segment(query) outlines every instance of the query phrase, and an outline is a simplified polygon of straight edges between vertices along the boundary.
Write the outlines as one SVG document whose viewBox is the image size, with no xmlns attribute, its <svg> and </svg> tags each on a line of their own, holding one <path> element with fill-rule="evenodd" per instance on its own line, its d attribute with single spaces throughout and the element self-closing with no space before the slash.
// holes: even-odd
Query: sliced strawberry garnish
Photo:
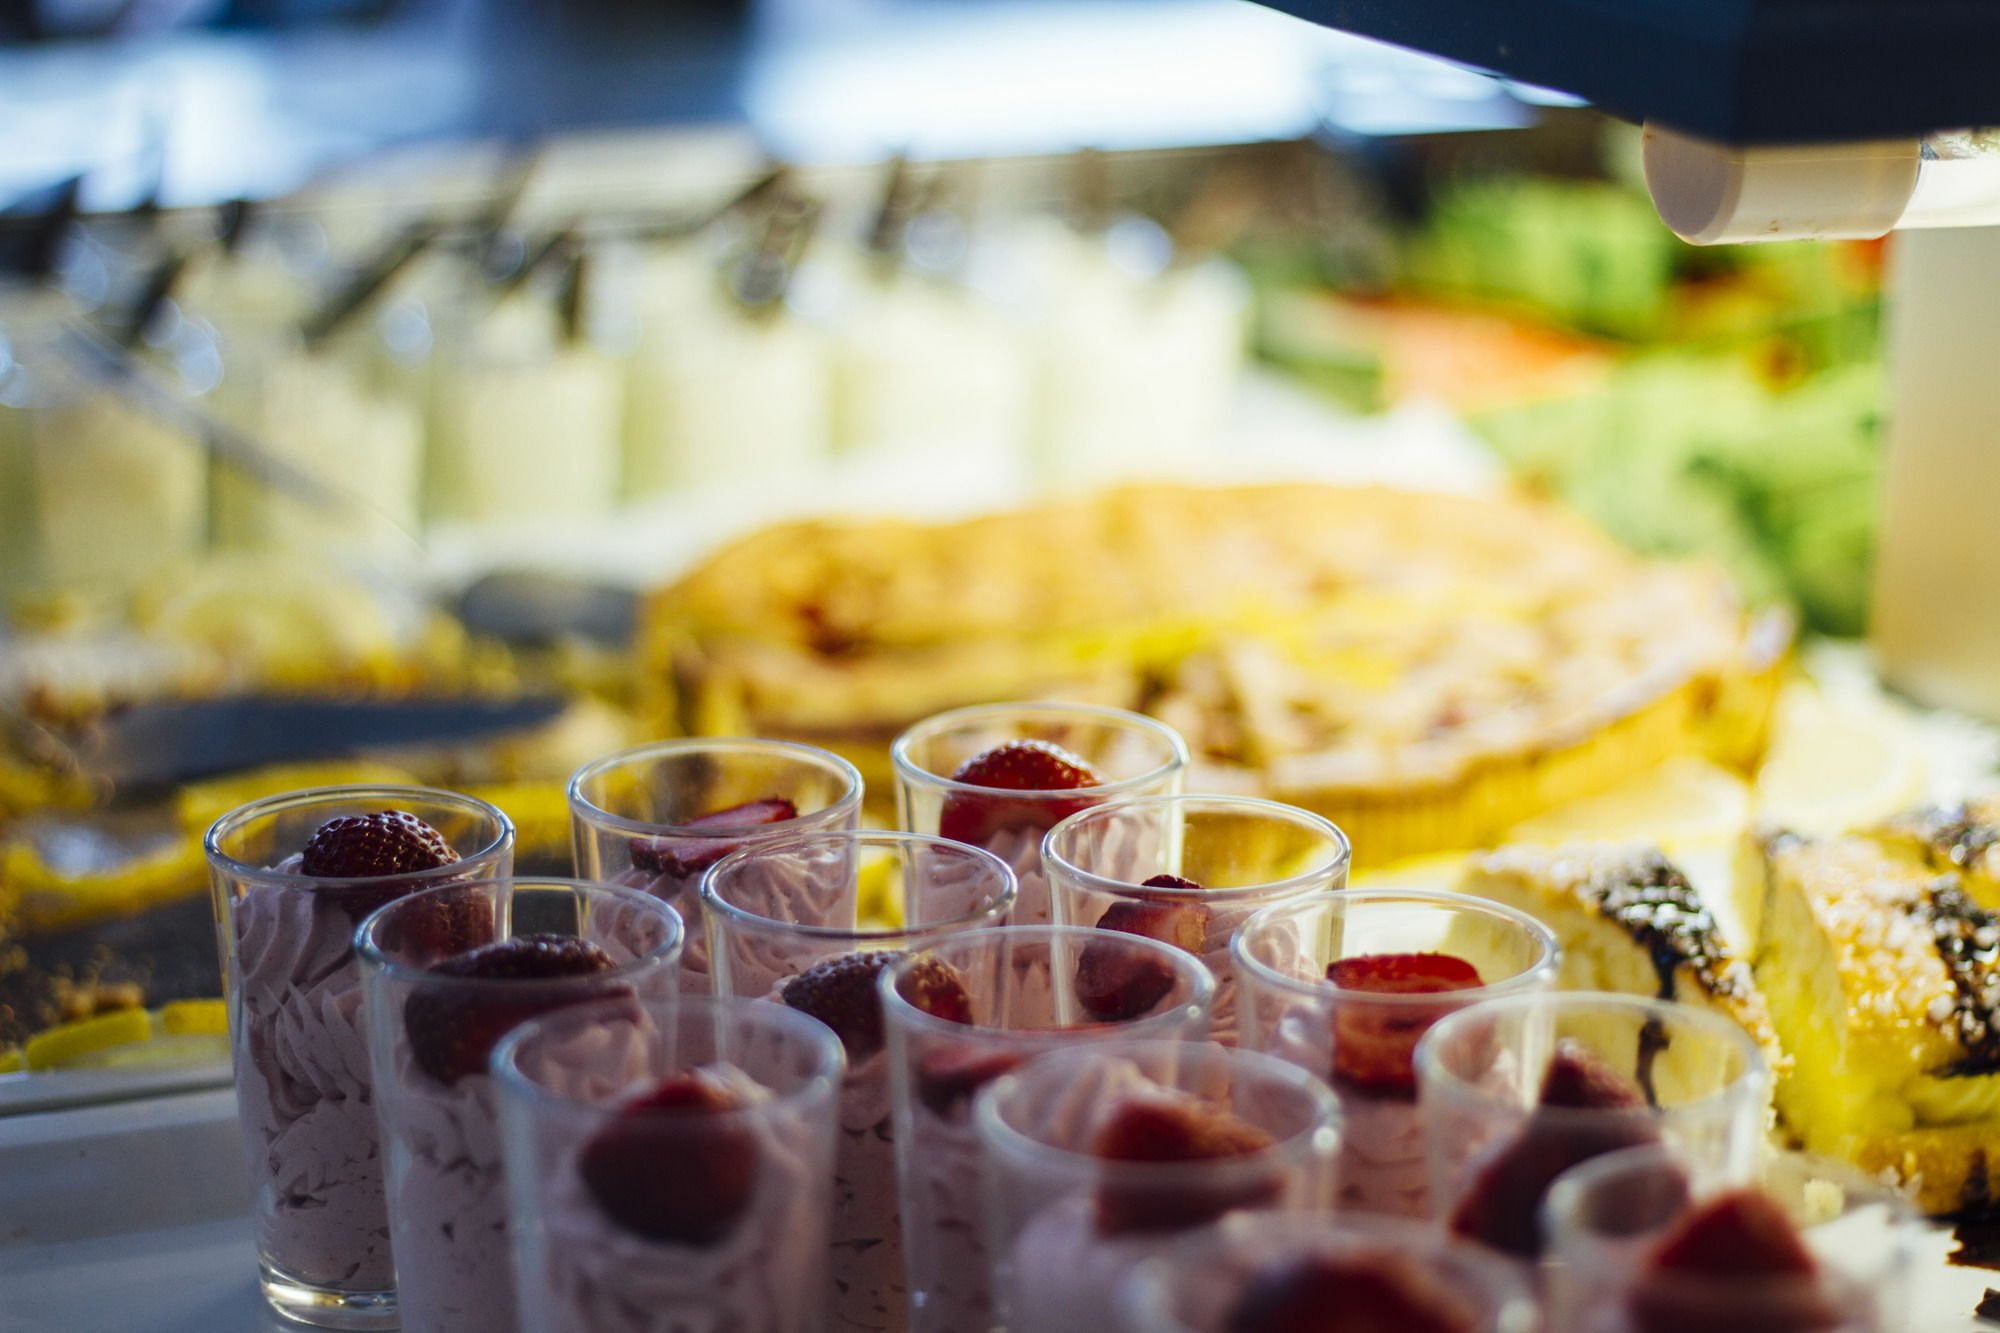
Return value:
<svg viewBox="0 0 2000 1333">
<path fill-rule="evenodd" d="M 683 880 L 694 877 L 742 846 L 742 842 L 711 837 L 687 838 L 670 836 L 630 838 L 629 853 L 633 866 L 645 872 Z M 783 798 L 766 798 L 707 813 L 684 822 L 681 828 L 717 830 L 750 828 L 798 819 L 795 803 Z"/>
<path fill-rule="evenodd" d="M 602 974 L 616 968 L 613 959 L 595 944 L 573 937 L 553 935 L 525 935 L 508 938 L 444 960 L 427 970 L 440 977 L 520 982 L 518 986 L 482 988 L 426 987 L 419 983 L 405 1001 L 403 1017 L 412 1057 L 419 1068 L 440 1082 L 450 1086 L 466 1075 L 483 1071 L 493 1047 L 515 1026 L 548 1011 L 605 995 L 605 991 L 529 984 Z"/>
<path fill-rule="evenodd" d="M 714 1245 L 728 1236 L 751 1204 L 758 1166 L 757 1146 L 751 1133 L 728 1113 L 739 1108 L 742 1102 L 728 1089 L 696 1072 L 672 1075 L 630 1101 L 586 1143 L 577 1166 L 588 1188 L 605 1212 L 621 1226 L 650 1240 L 696 1246 Z"/>
<path fill-rule="evenodd" d="M 1103 781 L 1085 760 L 1052 743 L 1039 740 L 1014 740 L 989 749 L 969 759 L 952 774 L 953 782 L 998 790 L 1044 793 L 1095 787 Z M 940 817 L 940 836 L 981 846 L 1000 833 L 1022 829 L 1044 831 L 1090 804 L 1087 800 L 1029 801 L 956 793 L 946 799 Z"/>
<path fill-rule="evenodd" d="M 1818 1265 L 1787 1215 L 1774 1201 L 1754 1190 L 1736 1190 L 1713 1197 L 1684 1216 L 1654 1253 L 1630 1300 L 1636 1333 L 1720 1333 L 1753 1328 L 1762 1333 L 1803 1333 L 1844 1325 L 1844 1319 L 1826 1303 L 1813 1280 Z"/>
<path fill-rule="evenodd" d="M 1413 1059 L 1415 1047 L 1442 1012 L 1430 1007 L 1404 1009 L 1396 1006 L 1356 1003 L 1339 1005 L 1335 1015 L 1333 1071 L 1337 1080 L 1376 1096 L 1413 1096 L 1416 1082 Z M 1337 960 L 1327 970 L 1328 981 L 1342 989 L 1393 995 L 1437 994 L 1477 988 L 1483 983 L 1476 968 L 1456 956 L 1434 953 L 1366 954 Z"/>
<path fill-rule="evenodd" d="M 1009 1072 L 1027 1058 L 1025 1053 L 967 1045 L 939 1047 L 927 1052 L 918 1062 L 914 1089 L 920 1102 L 936 1115 L 949 1119 L 961 1118 L 973 1095 L 987 1083 Z"/>
<path fill-rule="evenodd" d="M 477 887 L 465 887 L 432 891 L 382 922 L 377 940 L 383 951 L 404 964 L 425 967 L 493 942 L 497 931 L 493 898 Z"/>
<path fill-rule="evenodd" d="M 1221 1333 L 1472 1333 L 1476 1320 L 1437 1281 L 1396 1255 L 1384 1253 L 1364 1259 L 1311 1255 L 1277 1264 L 1253 1274 L 1229 1313 Z"/>
<path fill-rule="evenodd" d="M 439 831 L 409 812 L 390 810 L 335 818 L 322 824 L 308 841 L 297 862 L 297 873 L 324 879 L 380 879 L 413 874 L 456 862 L 461 858 Z M 419 884 L 392 880 L 388 883 L 345 885 L 323 890 L 342 906 L 350 918 L 357 922 L 381 906 L 416 889 Z"/>
<path fill-rule="evenodd" d="M 895 950 L 846 954 L 822 962 L 786 982 L 780 996 L 786 1004 L 824 1022 L 840 1038 L 851 1062 L 859 1062 L 882 1048 L 884 1042 L 882 1009 L 876 986 L 880 971 L 901 956 Z"/>
<path fill-rule="evenodd" d="M 1118 1108 L 1090 1146 L 1095 1156 L 1126 1163 L 1183 1163 L 1242 1156 L 1269 1149 L 1275 1141 L 1265 1130 L 1227 1111 L 1198 1101 L 1135 1099 Z M 1282 1176 L 1275 1169 L 1230 1182 L 1208 1182 L 1119 1180 L 1099 1187 L 1096 1212 L 1098 1230 L 1105 1234 L 1139 1231 L 1176 1230 L 1201 1225 L 1234 1208 L 1258 1206 L 1276 1199 L 1282 1190 Z"/>
<path fill-rule="evenodd" d="M 1546 1068 L 1538 1099 L 1539 1105 L 1546 1107 L 1614 1110 L 1643 1108 L 1647 1102 L 1638 1083 L 1624 1075 L 1590 1050 L 1575 1041 L 1564 1039 L 1559 1042 Z"/>
<path fill-rule="evenodd" d="M 949 964 L 938 958 L 927 956 L 914 961 L 898 983 L 899 995 L 913 1006 L 943 1021 L 964 1024 L 973 1023 L 972 1003 L 962 975 Z"/>
<path fill-rule="evenodd" d="M 1186 952 L 1199 955 L 1205 942 L 1210 919 L 1210 909 L 1199 902 L 1182 903 L 1155 901 L 1120 900 L 1109 906 L 1096 923 L 1097 929 L 1144 936 L 1176 946 Z"/>
<path fill-rule="evenodd" d="M 1148 1013 L 1174 986 L 1174 970 L 1166 963 L 1110 941 L 1087 943 L 1079 959 L 1076 983 L 1078 1001 L 1093 1020 L 1106 1022 L 1125 1021 Z M 1203 903 L 1122 899 L 1110 905 L 1096 923 L 1098 930 L 1143 936 L 1169 944 L 1199 956 L 1205 943 L 1211 911 Z M 1201 886 L 1175 876 L 1159 875 L 1147 880 L 1143 887 L 1199 890 Z"/>
</svg>

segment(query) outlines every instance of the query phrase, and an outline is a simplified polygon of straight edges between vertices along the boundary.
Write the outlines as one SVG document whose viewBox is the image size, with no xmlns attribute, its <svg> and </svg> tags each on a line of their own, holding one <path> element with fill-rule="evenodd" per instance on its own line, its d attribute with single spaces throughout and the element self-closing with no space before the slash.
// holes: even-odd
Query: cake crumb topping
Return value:
<svg viewBox="0 0 2000 1333">
<path fill-rule="evenodd" d="M 1980 1075 L 2000 1069 L 2000 920 L 1977 905 L 1961 888 L 1956 874 L 1945 874 L 1932 883 L 1920 911 L 1931 927 L 1937 951 L 1953 983 L 1955 997 L 1945 1021 L 1966 1050 L 1965 1056 L 1941 1072 L 1946 1076 Z"/>
<path fill-rule="evenodd" d="M 1674 973 L 1683 965 L 1690 967 L 1704 990 L 1719 997 L 1741 996 L 1747 984 L 1746 971 L 1733 960 L 1715 919 L 1684 874 L 1658 851 L 1650 851 L 1599 872 L 1583 890 L 1604 917 L 1617 923 L 1648 951 L 1660 976 L 1662 998 L 1672 998 Z"/>
</svg>

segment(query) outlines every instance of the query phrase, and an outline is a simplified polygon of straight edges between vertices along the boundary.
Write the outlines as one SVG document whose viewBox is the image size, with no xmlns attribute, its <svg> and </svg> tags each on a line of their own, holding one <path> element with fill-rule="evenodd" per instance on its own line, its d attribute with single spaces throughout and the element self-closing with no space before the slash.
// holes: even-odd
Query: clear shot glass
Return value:
<svg viewBox="0 0 2000 1333">
<path fill-rule="evenodd" d="M 754 1333 L 811 1333 L 820 1328 L 827 1287 L 828 1228 L 839 1089 L 845 1061 L 841 1043 L 829 1028 L 786 1006 L 741 998 L 677 994 L 631 1003 L 616 1000 L 560 1009 L 518 1027 L 494 1052 L 521 1326 L 528 1333 L 675 1333 L 692 1325 Z"/>
<path fill-rule="evenodd" d="M 388 1218 L 398 1275 L 401 1327 L 408 1333 L 508 1332 L 517 1326 L 502 1156 L 490 1057 L 499 1040 L 521 1022 L 569 1005 L 608 998 L 632 1005 L 676 990 L 675 968 L 682 942 L 682 921 L 670 906 L 633 889 L 570 880 L 514 878 L 436 888 L 393 901 L 363 922 L 355 937 L 368 1011 L 368 1052 L 383 1150 Z M 483 968 L 471 962 L 504 941 L 525 939 L 562 957 L 589 956 L 594 969 L 542 967 L 540 958 Z"/>
<path fill-rule="evenodd" d="M 1243 1213 L 1194 1234 L 1137 1268 L 1120 1288 L 1121 1333 L 1233 1333 L 1244 1328 L 1288 1328 L 1283 1319 L 1352 1302 L 1379 1313 L 1390 1298 L 1404 1302 L 1409 1315 L 1430 1314 L 1441 1327 L 1463 1328 L 1468 1333 L 1536 1333 L 1541 1327 L 1532 1286 L 1516 1267 L 1475 1246 L 1413 1220 L 1377 1215 L 1352 1215 L 1305 1219 L 1282 1213 Z"/>
<path fill-rule="evenodd" d="M 1119 1039 L 1199 1040 L 1205 1036 L 1215 982 L 1198 960 L 1171 946 L 1142 937 L 1056 926 L 1017 926 L 964 932 L 899 960 L 880 979 L 888 1049 L 911 1326 L 918 1333 L 951 1333 L 992 1328 L 994 1320 L 984 1228 L 980 1148 L 970 1111 L 979 1087 L 1043 1051 Z M 940 965 L 958 979 L 967 1002 L 965 1010 L 943 1017 L 909 998 Z"/>
<path fill-rule="evenodd" d="M 1317 814 L 1276 802 L 1249 797 L 1174 795 L 1125 799 L 1076 813 L 1049 832 L 1042 851 L 1057 923 L 1142 932 L 1170 939 L 1202 957 L 1219 982 L 1210 1036 L 1221 1044 L 1235 1044 L 1239 1035 L 1237 982 L 1230 952 L 1231 935 L 1254 913 L 1273 904 L 1346 888 L 1350 844 L 1338 827 Z"/>
<path fill-rule="evenodd" d="M 384 902 L 442 882 L 502 877 L 511 870 L 515 829 L 505 813 L 485 802 L 447 791 L 401 786 L 346 786 L 299 791 L 253 802 L 224 815 L 206 833 L 240 1120 L 253 1190 L 252 1217 L 262 1291 L 270 1304 L 290 1318 L 320 1326 L 352 1329 L 396 1327 L 397 1301 L 366 1037 L 361 975 L 353 944 L 356 925 Z M 325 878 L 300 873 L 298 856 L 319 828 L 330 820 L 389 811 L 409 813 L 438 831 L 460 859 L 435 869 L 369 878 Z"/>
<path fill-rule="evenodd" d="M 586 764 L 569 780 L 568 795 L 576 874 L 583 879 L 640 888 L 677 907 L 688 931 L 680 966 L 681 987 L 687 992 L 708 993 L 712 986 L 698 893 L 701 876 L 725 856 L 749 844 L 810 832 L 853 829 L 858 825 L 863 793 L 862 777 L 850 762 L 817 747 L 775 740 L 722 738 L 675 740 L 626 750 Z"/>
<path fill-rule="evenodd" d="M 1415 1047 L 1424 1034 L 1443 1016 L 1488 999 L 1550 990 L 1558 974 L 1559 948 L 1549 928 L 1513 908 L 1454 893 L 1395 889 L 1351 889 L 1282 901 L 1251 916 L 1232 938 L 1244 1046 L 1276 1055 L 1328 1081 L 1342 1102 L 1340 1208 L 1428 1217 L 1428 1163 L 1416 1096 Z"/>
<path fill-rule="evenodd" d="M 1546 1247 L 1539 1211 L 1548 1188 L 1563 1171 L 1608 1152 L 1663 1140 L 1721 1180 L 1744 1180 L 1756 1166 L 1768 1117 L 1770 1074 L 1756 1042 L 1730 1019 L 1687 1006 L 1615 994 L 1572 992 L 1510 996 L 1463 1009 L 1436 1022 L 1416 1050 L 1419 1100 L 1429 1162 L 1432 1210 L 1453 1231 L 1523 1260 L 1539 1259 Z"/>
<path fill-rule="evenodd" d="M 1006 924 L 1015 901 L 1016 883 L 1006 864 L 988 852 L 946 840 L 898 832 L 862 831 L 811 834 L 745 848 L 715 865 L 701 887 L 717 993 L 772 1000 L 803 1009 L 839 1031 L 849 1060 L 839 1099 L 830 1238 L 829 1330 L 902 1330 L 906 1325 L 906 1295 L 888 1055 L 877 982 L 901 953 L 931 949 L 966 931 Z M 899 908 L 897 925 L 864 926 L 857 912 L 863 886 Z"/>
<path fill-rule="evenodd" d="M 1911 1273 L 1922 1224 L 1904 1195 L 1845 1164 L 1794 1152 L 1767 1152 L 1747 1182 L 1732 1182 L 1662 1142 L 1604 1154 L 1565 1173 L 1551 1188 L 1544 1206 L 1544 1228 L 1550 1239 L 1546 1279 L 1549 1333 L 1677 1333 L 1684 1329 L 1725 1328 L 1834 1333 L 1881 1333 L 1903 1327 L 1909 1307 Z M 1653 1263 L 1696 1209 L 1740 1192 L 1756 1192 L 1776 1208 L 1797 1232 L 1805 1261 L 1798 1271 L 1692 1272 L 1686 1265 Z"/>
<path fill-rule="evenodd" d="M 975 1099 L 974 1114 L 986 1161 L 987 1231 L 999 1326 L 1048 1333 L 1098 1333 L 1117 1327 L 1116 1292 L 1129 1271 L 1182 1236 L 1242 1210 L 1325 1211 L 1333 1202 L 1339 1134 L 1337 1102 L 1325 1085 L 1298 1068 L 1262 1054 L 1200 1042 L 1096 1043 L 1045 1053 L 989 1084 Z M 1137 1160 L 1100 1155 L 1139 1121 L 1192 1114 L 1237 1150 L 1196 1160 Z"/>
<path fill-rule="evenodd" d="M 986 848 L 1008 863 L 1021 883 L 1015 918 L 1018 925 L 1050 924 L 1053 920 L 1041 858 L 1043 836 L 1059 822 L 1080 810 L 1120 797 L 1179 792 L 1190 752 L 1177 731 L 1155 719 L 1129 711 L 1079 704 L 1020 702 L 976 706 L 937 714 L 906 730 L 891 746 L 900 826 L 907 830 L 946 837 Z M 1083 761 L 1100 780 L 1090 787 L 1044 790 L 1000 790 L 954 779 L 966 761 L 1014 740 L 1052 743 Z"/>
</svg>

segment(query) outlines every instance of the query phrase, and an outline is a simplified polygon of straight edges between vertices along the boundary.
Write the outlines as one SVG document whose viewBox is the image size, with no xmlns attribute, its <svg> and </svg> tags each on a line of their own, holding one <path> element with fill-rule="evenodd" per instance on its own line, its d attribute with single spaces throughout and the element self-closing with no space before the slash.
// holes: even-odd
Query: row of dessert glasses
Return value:
<svg viewBox="0 0 2000 1333">
<path fill-rule="evenodd" d="M 1761 1056 L 1727 1023 L 1670 1007 L 1601 997 L 1537 999 L 1556 974 L 1553 940 L 1527 917 L 1453 894 L 1345 892 L 1346 844 L 1330 823 L 1265 801 L 1177 795 L 1186 748 L 1160 723 L 1110 710 L 1009 705 L 946 715 L 911 730 L 895 746 L 903 835 L 857 833 L 860 775 L 826 752 L 768 741 L 694 741 L 650 747 L 586 766 L 570 785 L 578 870 L 598 885 L 508 882 L 504 815 L 485 833 L 462 798 L 391 791 L 329 794 L 348 814 L 427 799 L 472 855 L 391 878 L 333 875 L 276 927 L 248 907 L 252 879 L 299 874 L 283 860 L 334 806 L 292 796 L 289 834 L 235 813 L 212 832 L 247 1141 L 259 1180 L 259 1246 L 272 1299 L 324 1322 L 363 1321 L 387 1311 L 388 1232 L 337 1188 L 374 1161 L 358 1148 L 370 1098 L 353 1011 L 365 999 L 405 1327 L 673 1328 L 692 1310 L 745 1327 L 897 1328 L 926 1329 L 1116 1327 L 1122 1301 L 1141 1328 L 1233 1327 L 1217 1273 L 1262 1283 L 1283 1249 L 1323 1279 L 1340 1254 L 1394 1251 L 1413 1273 L 1500 1270 L 1435 1228 L 1420 1245 L 1367 1209 L 1447 1218 L 1453 1231 L 1518 1254 L 1539 1249 L 1541 1193 L 1563 1166 L 1626 1144 L 1673 1142 L 1707 1181 L 1736 1181 L 1754 1159 L 1764 1106 Z M 383 907 L 359 932 L 365 996 L 326 958 L 274 974 L 261 945 L 441 877 L 456 882 Z M 434 974 L 513 935 L 582 939 L 611 960 L 583 976 Z M 1640 1106 L 1538 1106 L 1565 1077 L 1595 1089 L 1644 1085 Z M 1522 1317 L 1522 1284 L 1493 1279 L 1486 1312 L 1438 1327 L 1505 1327 Z M 1265 1241 L 1238 1213 L 1289 1209 L 1290 1247 Z M 302 1077 L 283 1057 L 314 1057 L 343 1016 L 348 1047 Z M 864 926 L 863 898 L 894 903 L 896 927 Z M 1215 1251 L 1188 1263 L 1142 1264 L 1172 1244 Z M 678 998 L 680 991 L 783 1001 L 778 1006 Z M 344 1116 L 344 1143 L 307 1142 Z M 517 1317 L 507 1270 L 510 1233 L 521 1300 Z M 332 1245 L 335 1218 L 367 1235 Z M 1174 1285 L 1196 1271 L 1211 1277 L 1202 1294 Z M 309 1019 L 264 1017 L 287 1000 Z M 512 1180 L 512 1230 L 498 1181 Z"/>
</svg>

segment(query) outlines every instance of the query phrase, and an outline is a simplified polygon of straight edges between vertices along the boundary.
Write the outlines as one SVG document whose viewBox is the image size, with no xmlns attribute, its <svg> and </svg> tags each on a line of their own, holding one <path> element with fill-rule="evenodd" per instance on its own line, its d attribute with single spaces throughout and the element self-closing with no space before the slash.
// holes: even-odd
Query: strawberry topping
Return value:
<svg viewBox="0 0 2000 1333">
<path fill-rule="evenodd" d="M 959 1119 L 975 1093 L 987 1083 L 1009 1072 L 1027 1058 L 1023 1052 L 968 1046 L 947 1046 L 932 1049 L 918 1061 L 915 1083 L 917 1099 L 934 1114 L 947 1119 Z"/>
<path fill-rule="evenodd" d="M 308 841 L 296 865 L 299 874 L 328 879 L 376 879 L 413 874 L 456 862 L 461 858 L 439 831 L 409 812 L 387 810 L 367 814 L 338 817 L 322 824 Z M 416 889 L 417 883 L 395 883 L 341 886 L 327 891 L 356 922 L 384 904 Z"/>
<path fill-rule="evenodd" d="M 893 950 L 847 954 L 826 960 L 787 981 L 780 993 L 784 1003 L 825 1023 L 840 1038 L 851 1062 L 858 1062 L 883 1048 L 883 1014 L 876 986 L 880 971 L 901 956 Z"/>
<path fill-rule="evenodd" d="M 964 1024 L 973 1023 L 972 1003 L 962 976 L 951 965 L 936 957 L 923 957 L 913 962 L 899 982 L 899 995 L 913 1006 L 943 1021 Z"/>
<path fill-rule="evenodd" d="M 1395 1006 L 1356 1003 L 1340 1005 L 1335 1014 L 1334 1077 L 1372 1095 L 1413 1096 L 1415 1087 L 1413 1055 L 1417 1043 L 1444 1011 L 1431 1006 L 1403 1009 Z M 1483 984 L 1476 968 L 1458 957 L 1436 953 L 1366 954 L 1337 960 L 1327 970 L 1327 980 L 1341 989 L 1393 995 L 1440 994 L 1476 988 Z"/>
<path fill-rule="evenodd" d="M 1102 780 L 1085 760 L 1050 742 L 1024 739 L 1007 742 L 971 757 L 952 774 L 952 780 L 965 785 L 1001 790 L 1041 793 L 1066 791 L 1099 786 Z M 981 846 L 1000 833 L 1017 830 L 1044 831 L 1092 803 L 1087 800 L 1012 800 L 958 792 L 946 798 L 940 818 L 941 837 Z"/>
<path fill-rule="evenodd" d="M 383 950 L 405 964 L 426 967 L 492 942 L 496 933 L 493 898 L 474 886 L 434 891 L 397 912 L 392 920 L 384 920 L 377 939 Z"/>
<path fill-rule="evenodd" d="M 527 984 L 502 988 L 426 987 L 418 984 L 406 999 L 403 1016 L 412 1058 L 420 1069 L 448 1086 L 469 1074 L 483 1072 L 493 1047 L 514 1027 L 542 1013 L 606 995 L 607 990 Z M 534 934 L 504 939 L 442 961 L 427 970 L 438 977 L 534 982 L 586 977 L 614 970 L 614 960 L 595 944 L 574 937 Z"/>
<path fill-rule="evenodd" d="M 1544 1076 L 1539 1105 L 1517 1139 L 1500 1150 L 1486 1165 L 1453 1211 L 1451 1229 L 1498 1250 L 1527 1258 L 1539 1257 L 1544 1243 L 1538 1214 L 1549 1186 L 1566 1170 L 1605 1153 L 1657 1141 L 1660 1136 L 1637 1085 L 1582 1046 L 1566 1040 L 1559 1043 Z M 1578 1110 L 1602 1112 L 1587 1118 L 1574 1114 Z"/>
<path fill-rule="evenodd" d="M 1761 1333 L 1805 1333 L 1842 1326 L 1847 1322 L 1825 1302 L 1813 1281 L 1817 1263 L 1782 1208 L 1766 1196 L 1753 1190 L 1735 1190 L 1716 1196 L 1686 1213 L 1656 1250 L 1631 1296 L 1630 1306 L 1636 1333 L 1726 1333 L 1755 1327 Z"/>
<path fill-rule="evenodd" d="M 710 1246 L 726 1238 L 747 1211 L 753 1195 L 758 1163 L 757 1146 L 751 1133 L 728 1114 L 742 1104 L 731 1091 L 697 1072 L 672 1075 L 630 1101 L 585 1144 L 577 1166 L 592 1195 L 612 1220 L 649 1240 L 693 1246 Z"/>
<path fill-rule="evenodd" d="M 1184 1163 L 1250 1155 L 1273 1146 L 1271 1134 L 1232 1113 L 1196 1100 L 1140 1100 L 1126 1101 L 1103 1127 L 1091 1147 L 1092 1154 L 1109 1160 L 1131 1163 Z M 1282 1176 L 1274 1170 L 1228 1182 L 1163 1181 L 1157 1184 L 1132 1180 L 1107 1182 L 1099 1188 L 1096 1210 L 1098 1230 L 1104 1234 L 1181 1229 L 1205 1224 L 1233 1208 L 1258 1206 L 1273 1201 L 1282 1191 Z"/>
<path fill-rule="evenodd" d="M 1474 1318 L 1437 1278 L 1418 1269 L 1400 1255 L 1379 1252 L 1364 1259 L 1311 1255 L 1269 1266 L 1252 1276 L 1229 1313 L 1221 1333 L 1473 1333 Z"/>
<path fill-rule="evenodd" d="M 663 836 L 630 838 L 629 855 L 635 869 L 686 881 L 742 847 L 744 842 L 708 837 L 694 838 Z M 766 798 L 707 813 L 687 821 L 679 827 L 690 829 L 744 829 L 798 819 L 795 803 L 783 798 Z"/>
</svg>

